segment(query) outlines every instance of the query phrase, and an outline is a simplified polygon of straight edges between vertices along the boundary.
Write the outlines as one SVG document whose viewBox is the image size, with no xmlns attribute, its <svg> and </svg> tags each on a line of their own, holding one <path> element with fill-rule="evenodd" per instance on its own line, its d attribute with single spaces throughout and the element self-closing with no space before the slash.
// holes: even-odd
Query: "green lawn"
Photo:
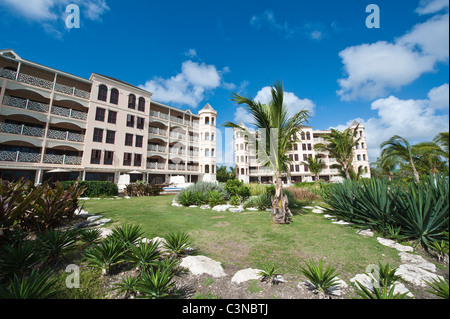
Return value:
<svg viewBox="0 0 450 319">
<path fill-rule="evenodd" d="M 377 242 L 376 236 L 369 238 L 356 234 L 356 230 L 349 227 L 332 224 L 330 220 L 306 210 L 294 211 L 293 223 L 286 225 L 274 225 L 269 212 L 253 212 L 233 213 L 171 206 L 173 196 L 159 196 L 157 197 L 143 197 L 117 200 L 107 199 L 85 201 L 85 209 L 90 213 L 100 214 L 113 220 L 113 224 L 106 227 L 129 223 L 140 224 L 147 238 L 162 237 L 172 231 L 184 231 L 190 235 L 199 254 L 207 256 L 221 262 L 225 268 L 229 266 L 244 268 L 260 268 L 267 262 L 275 264 L 283 274 L 300 275 L 298 265 L 311 258 L 319 259 L 323 258 L 325 263 L 337 264 L 343 280 L 349 279 L 358 273 L 364 272 L 367 266 L 373 263 L 389 263 L 395 267 L 399 265 L 400 259 L 396 250 L 383 246 Z"/>
</svg>

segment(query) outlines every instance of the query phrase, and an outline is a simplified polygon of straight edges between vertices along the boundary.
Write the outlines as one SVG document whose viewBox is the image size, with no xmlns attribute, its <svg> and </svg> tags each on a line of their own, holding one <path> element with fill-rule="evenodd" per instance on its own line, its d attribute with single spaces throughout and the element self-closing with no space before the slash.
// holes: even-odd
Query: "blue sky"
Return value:
<svg viewBox="0 0 450 319">
<path fill-rule="evenodd" d="M 202 1 L 38 0 L 0 0 L 0 49 L 11 48 L 24 58 L 80 76 L 88 78 L 92 72 L 108 75 L 147 89 L 154 93 L 154 99 L 184 109 L 189 108 L 195 112 L 209 102 L 219 113 L 218 123 L 241 120 L 248 122 L 248 114 L 229 100 L 232 92 L 250 95 L 264 102 L 270 86 L 277 80 L 283 80 L 289 109 L 293 112 L 304 107 L 311 111 L 310 124 L 316 129 L 343 128 L 355 119 L 366 125 L 370 160 L 374 161 L 379 153 L 379 144 L 394 134 L 404 136 L 412 142 L 431 140 L 437 133 L 448 130 L 449 101 L 448 97 L 449 67 L 448 0 L 396 0 L 344 1 L 327 0 L 309 1 L 228 0 Z M 77 4 L 80 9 L 80 28 L 68 29 L 65 24 L 67 4 Z M 380 12 L 380 28 L 367 28 L 366 6 L 370 4 L 378 5 Z"/>
</svg>

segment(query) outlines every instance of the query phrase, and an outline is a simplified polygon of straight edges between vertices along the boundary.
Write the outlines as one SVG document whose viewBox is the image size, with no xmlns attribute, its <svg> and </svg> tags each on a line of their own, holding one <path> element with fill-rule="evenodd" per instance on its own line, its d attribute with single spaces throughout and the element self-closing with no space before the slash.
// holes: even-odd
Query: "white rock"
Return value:
<svg viewBox="0 0 450 319">
<path fill-rule="evenodd" d="M 191 205 L 188 207 L 192 208 L 199 207 L 196 205 Z"/>
<path fill-rule="evenodd" d="M 172 206 L 178 207 L 182 207 L 184 206 L 178 203 L 174 202 L 173 201 Z"/>
<path fill-rule="evenodd" d="M 253 280 L 259 280 L 261 277 L 258 273 L 262 271 L 258 269 L 246 268 L 248 269 L 244 269 L 240 270 L 232 277 L 231 282 L 237 283 L 238 284 L 246 281 Z"/>
<path fill-rule="evenodd" d="M 315 208 L 313 208 L 312 211 L 313 213 L 318 214 L 322 214 L 325 212 L 323 210 Z"/>
<path fill-rule="evenodd" d="M 431 282 L 434 279 L 438 280 L 439 278 L 442 279 L 444 278 L 414 265 L 408 264 L 402 264 L 396 270 L 395 274 L 399 276 L 404 280 L 418 286 L 426 287 L 429 285 L 425 281 Z"/>
<path fill-rule="evenodd" d="M 111 229 L 105 228 L 99 228 L 101 232 L 100 235 L 100 237 L 105 238 L 108 236 L 113 234 L 113 231 Z"/>
<path fill-rule="evenodd" d="M 223 269 L 220 262 L 214 261 L 213 259 L 203 256 L 189 256 L 182 259 L 180 266 L 183 267 L 188 268 L 191 273 L 195 275 L 208 274 L 214 277 L 220 277 L 227 276 Z"/>
<path fill-rule="evenodd" d="M 158 247 L 160 250 L 164 250 L 164 244 L 166 244 L 166 240 L 163 238 L 159 237 L 155 237 L 150 240 L 152 242 L 157 241 L 158 243 Z"/>
<path fill-rule="evenodd" d="M 431 272 L 436 272 L 436 268 L 435 264 L 432 263 L 427 261 L 422 257 L 421 256 L 408 253 L 404 252 L 400 252 L 399 255 L 401 259 L 401 262 L 405 264 L 411 264 L 418 267 Z"/>
<path fill-rule="evenodd" d="M 102 226 L 107 223 L 112 221 L 110 220 L 112 219 L 108 219 L 104 218 L 102 219 L 98 219 L 94 221 L 89 223 L 89 227 L 98 226 Z"/>
<path fill-rule="evenodd" d="M 402 245 L 392 240 L 379 237 L 377 237 L 377 241 L 381 244 L 398 250 L 399 251 L 409 252 L 413 252 L 413 248 L 409 246 Z"/>
<path fill-rule="evenodd" d="M 323 216 L 328 219 L 335 219 L 335 216 L 327 214 L 324 214 Z"/>
<path fill-rule="evenodd" d="M 314 207 L 320 210 L 327 210 L 325 208 L 318 206 L 316 206 Z"/>
<path fill-rule="evenodd" d="M 340 296 L 343 292 L 344 289 L 348 287 L 348 285 L 341 279 L 337 277 L 336 276 L 337 284 L 338 285 L 329 288 L 328 290 L 330 294 L 337 296 Z"/>
<path fill-rule="evenodd" d="M 314 207 L 309 206 L 305 206 L 302 208 L 309 209 L 314 209 Z"/>
<path fill-rule="evenodd" d="M 88 197 L 79 197 L 79 200 L 90 200 L 90 198 Z"/>
<path fill-rule="evenodd" d="M 224 212 L 225 211 L 231 207 L 234 207 L 231 205 L 219 205 L 215 206 L 211 209 L 214 211 L 220 212 Z"/>
<path fill-rule="evenodd" d="M 203 205 L 199 208 L 204 209 L 210 209 L 212 208 L 208 205 Z"/>
<path fill-rule="evenodd" d="M 229 208 L 229 211 L 235 213 L 240 213 L 244 211 L 245 210 L 241 207 L 238 207 L 234 208 Z"/>
<path fill-rule="evenodd" d="M 248 209 L 247 207 L 247 210 L 252 211 L 258 211 L 258 209 L 253 207 L 249 207 Z"/>
<path fill-rule="evenodd" d="M 93 221 L 98 219 L 102 217 L 103 216 L 97 215 L 92 215 L 94 216 L 87 217 L 87 219 L 85 220 L 89 221 Z"/>
<path fill-rule="evenodd" d="M 350 281 L 354 283 L 357 288 L 358 289 L 362 289 L 356 284 L 356 280 L 357 281 L 363 285 L 368 290 L 373 293 L 374 292 L 374 288 L 372 280 L 374 280 L 374 278 L 372 274 L 368 275 L 366 274 L 357 274 L 356 276 L 350 279 Z M 409 297 L 413 297 L 413 295 L 402 283 L 396 282 L 395 281 L 394 294 L 400 294 L 407 293 L 408 298 Z"/>
<path fill-rule="evenodd" d="M 356 233 L 364 236 L 373 237 L 374 233 L 369 229 L 365 229 L 367 230 L 358 230 Z"/>
<path fill-rule="evenodd" d="M 344 225 L 350 225 L 351 223 L 343 221 L 344 220 L 340 220 L 338 221 L 332 222 L 333 224 Z"/>
</svg>

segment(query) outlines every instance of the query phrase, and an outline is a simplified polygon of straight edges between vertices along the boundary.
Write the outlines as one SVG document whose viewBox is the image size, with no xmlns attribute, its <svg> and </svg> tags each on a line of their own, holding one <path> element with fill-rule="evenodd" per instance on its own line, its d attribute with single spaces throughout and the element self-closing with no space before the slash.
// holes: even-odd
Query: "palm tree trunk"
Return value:
<svg viewBox="0 0 450 319">
<path fill-rule="evenodd" d="M 286 195 L 283 191 L 281 173 L 277 171 L 276 178 L 276 184 L 275 193 L 274 197 L 272 201 L 272 209 L 271 213 L 273 218 L 274 223 L 279 224 L 286 224 L 290 222 L 290 216 L 292 216 L 288 204 L 289 204 L 288 199 Z"/>
<path fill-rule="evenodd" d="M 419 183 L 420 180 L 419 175 L 413 162 L 411 161 L 412 170 L 413 170 L 414 179 L 416 183 Z"/>
</svg>

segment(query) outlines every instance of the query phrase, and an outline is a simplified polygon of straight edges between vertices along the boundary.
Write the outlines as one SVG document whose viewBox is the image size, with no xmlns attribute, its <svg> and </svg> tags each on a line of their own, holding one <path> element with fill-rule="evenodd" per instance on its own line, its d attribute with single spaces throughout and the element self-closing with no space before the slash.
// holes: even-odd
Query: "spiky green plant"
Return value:
<svg viewBox="0 0 450 319">
<path fill-rule="evenodd" d="M 433 289 L 427 291 L 441 298 L 445 299 L 449 299 L 449 280 L 441 277 L 436 278 L 433 278 L 432 281 L 425 281 L 429 286 L 429 287 Z"/>
<path fill-rule="evenodd" d="M 77 235 L 77 231 L 73 230 L 67 230 L 63 232 L 60 228 L 55 230 L 48 230 L 44 233 L 39 236 L 42 249 L 44 253 L 47 257 L 47 262 L 56 262 L 66 254 L 71 251 L 75 248 L 76 239 Z"/>
<path fill-rule="evenodd" d="M 172 253 L 177 256 L 180 256 L 186 253 L 186 248 L 193 243 L 192 242 L 190 237 L 187 233 L 183 232 L 174 232 L 170 233 L 164 237 L 165 241 L 163 244 L 163 247 Z"/>
<path fill-rule="evenodd" d="M 98 243 L 101 239 L 101 230 L 98 228 L 91 228 L 89 229 L 81 229 L 78 234 L 79 234 L 80 238 L 87 246 L 91 246 Z"/>
<path fill-rule="evenodd" d="M 8 286 L 0 289 L 0 299 L 48 299 L 54 297 L 58 292 L 55 287 L 56 279 L 50 279 L 52 272 L 49 270 L 42 272 L 40 272 L 33 270 L 29 276 L 18 276 L 16 273 L 10 281 Z"/>
<path fill-rule="evenodd" d="M 268 284 L 273 284 L 277 282 L 277 275 L 279 275 L 279 271 L 274 265 L 270 265 L 268 264 L 263 266 L 260 272 L 258 272 L 258 275 L 262 277 L 261 278 L 262 281 L 266 280 Z"/>
<path fill-rule="evenodd" d="M 143 232 L 142 229 L 140 225 L 126 224 L 125 225 L 117 226 L 113 229 L 111 235 L 108 236 L 113 237 L 117 239 L 127 245 L 135 245 L 138 241 L 139 238 L 143 236 Z"/>
<path fill-rule="evenodd" d="M 306 276 L 319 292 L 325 295 L 329 293 L 329 289 L 333 287 L 338 285 L 338 281 L 336 278 L 338 275 L 336 266 L 329 265 L 324 269 L 322 259 L 318 262 L 311 259 L 310 261 L 306 261 L 306 267 L 300 266 L 302 274 Z"/>
<path fill-rule="evenodd" d="M 440 241 L 437 240 L 430 243 L 429 247 L 438 254 L 438 258 L 440 262 L 441 261 L 446 257 L 444 256 L 449 254 L 449 232 L 443 232 L 444 239 Z"/>
<path fill-rule="evenodd" d="M 378 285 L 382 287 L 386 285 L 389 287 L 395 284 L 401 277 L 395 274 L 397 269 L 398 268 L 392 268 L 390 264 L 388 262 L 385 266 L 379 262 L 375 276 L 378 280 Z"/>
<path fill-rule="evenodd" d="M 129 262 L 131 268 L 137 267 L 141 272 L 147 270 L 151 267 L 155 265 L 155 263 L 161 255 L 161 253 L 158 248 L 159 242 L 155 241 L 147 243 L 141 241 L 136 245 L 131 245 L 125 255 L 124 255 L 127 262 Z"/>
<path fill-rule="evenodd" d="M 213 207 L 219 205 L 225 204 L 225 200 L 222 194 L 218 191 L 210 191 L 207 195 L 208 202 L 211 207 Z"/>
<path fill-rule="evenodd" d="M 117 290 L 119 294 L 120 293 L 123 293 L 125 299 L 128 299 L 131 295 L 135 295 L 137 292 L 137 288 L 138 284 L 141 279 L 137 276 L 132 277 L 134 276 L 128 275 L 130 276 L 122 277 L 122 278 L 121 282 L 115 284 L 112 290 Z"/>
<path fill-rule="evenodd" d="M 163 298 L 169 296 L 170 292 L 174 288 L 175 284 L 173 280 L 174 275 L 172 271 L 166 269 L 162 270 L 159 268 L 155 269 L 151 268 L 148 271 L 144 272 L 141 277 L 141 281 L 137 285 L 137 291 L 142 295 L 138 298 L 157 299 Z"/>
<path fill-rule="evenodd" d="M 379 288 L 374 287 L 373 292 L 368 289 L 362 284 L 357 280 L 356 283 L 360 289 L 356 289 L 356 293 L 363 299 L 411 299 L 406 295 L 409 293 L 402 293 L 404 294 L 394 292 L 395 288 L 395 284 L 390 286 L 386 280 Z"/>
<path fill-rule="evenodd" d="M 0 248 L 0 274 L 7 277 L 15 275 L 22 277 L 24 274 L 42 261 L 44 257 L 40 248 L 40 244 L 36 241 L 30 241 L 22 240 L 12 244 L 6 243 Z"/>
<path fill-rule="evenodd" d="M 105 239 L 98 245 L 96 245 L 87 249 L 84 254 L 84 259 L 88 262 L 88 266 L 102 269 L 102 275 L 108 275 L 113 267 L 124 261 L 122 260 L 126 250 L 126 244 L 122 241 L 114 237 L 110 237 Z"/>
</svg>

